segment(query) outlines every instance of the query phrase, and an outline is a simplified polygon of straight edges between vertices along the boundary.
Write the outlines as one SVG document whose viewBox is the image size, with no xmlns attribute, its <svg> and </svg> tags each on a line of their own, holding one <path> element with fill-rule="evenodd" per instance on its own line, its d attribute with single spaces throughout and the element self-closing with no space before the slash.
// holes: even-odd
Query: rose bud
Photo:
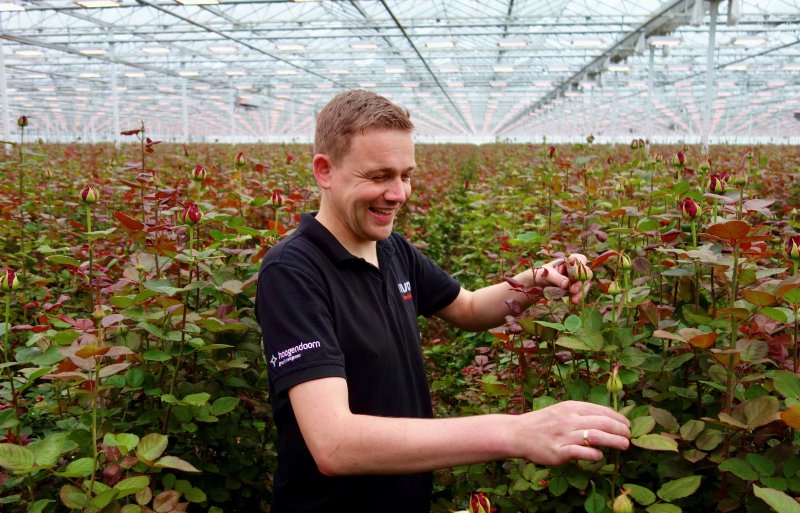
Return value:
<svg viewBox="0 0 800 513">
<path fill-rule="evenodd" d="M 192 202 L 186 202 L 184 211 L 181 216 L 181 221 L 185 224 L 189 225 L 193 225 L 197 224 L 203 220 L 204 214 L 200 210 L 197 204 Z"/>
<path fill-rule="evenodd" d="M 578 261 L 573 264 L 567 266 L 567 270 L 568 276 L 573 283 L 578 281 L 583 282 L 591 280 L 593 276 L 593 271 L 587 266 L 580 261 Z"/>
<path fill-rule="evenodd" d="M 613 280 L 615 281 L 610 282 L 608 286 L 607 293 L 610 295 L 617 295 L 621 293 L 622 289 L 619 284 L 617 280 Z"/>
<path fill-rule="evenodd" d="M 689 219 L 693 220 L 697 218 L 699 213 L 699 206 L 695 201 L 690 198 L 686 198 L 679 203 L 679 207 L 683 215 Z"/>
<path fill-rule="evenodd" d="M 709 179 L 708 186 L 709 190 L 714 193 L 721 193 L 725 191 L 726 186 L 726 182 L 720 174 L 712 174 Z"/>
<path fill-rule="evenodd" d="M 470 187 L 470 181 L 468 180 L 467 179 L 464 183 L 464 187 L 465 189 L 469 189 Z"/>
<path fill-rule="evenodd" d="M 698 168 L 700 171 L 705 173 L 709 171 L 711 165 L 709 159 L 706 157 L 699 163 Z"/>
<path fill-rule="evenodd" d="M 294 159 L 293 155 L 289 154 L 288 154 L 286 158 L 286 163 L 289 164 L 292 162 L 293 162 Z"/>
<path fill-rule="evenodd" d="M 594 134 L 589 134 L 586 138 L 586 140 L 588 144 L 592 144 L 594 142 L 595 138 L 593 135 Z"/>
<path fill-rule="evenodd" d="M 491 507 L 489 499 L 482 493 L 478 492 L 470 496 L 468 511 L 470 513 L 491 513 Z"/>
<path fill-rule="evenodd" d="M 16 289 L 20 286 L 20 281 L 16 273 L 13 269 L 8 268 L 0 278 L 0 289 L 8 291 Z"/>
<path fill-rule="evenodd" d="M 554 158 L 556 153 L 556 149 L 555 146 L 550 145 L 548 149 L 548 157 L 552 159 L 553 158 Z"/>
<path fill-rule="evenodd" d="M 206 170 L 201 164 L 197 164 L 191 173 L 191 179 L 195 181 L 203 181 L 206 177 Z"/>
<path fill-rule="evenodd" d="M 80 197 L 81 201 L 88 204 L 92 204 L 96 202 L 99 198 L 99 194 L 92 186 L 88 185 L 81 190 Z"/>
<path fill-rule="evenodd" d="M 245 165 L 246 163 L 245 157 L 243 152 L 238 152 L 235 158 L 235 164 L 237 167 L 241 167 Z"/>
<path fill-rule="evenodd" d="M 618 375 L 619 367 L 618 363 L 612 367 L 612 370 L 606 385 L 608 392 L 612 394 L 616 394 L 622 391 L 623 385 Z"/>
<path fill-rule="evenodd" d="M 28 117 L 24 115 L 23 115 L 18 118 L 17 123 L 19 127 L 24 127 L 28 126 L 29 122 Z"/>
<path fill-rule="evenodd" d="M 786 253 L 789 258 L 793 260 L 800 260 L 800 235 L 793 235 L 787 239 L 786 248 Z"/>
<path fill-rule="evenodd" d="M 678 151 L 676 155 L 673 156 L 672 162 L 674 167 L 683 167 L 685 164 L 685 155 L 683 151 Z"/>
<path fill-rule="evenodd" d="M 612 506 L 613 513 L 634 513 L 634 507 L 632 502 L 627 493 L 623 492 L 618 496 L 615 499 Z"/>
<path fill-rule="evenodd" d="M 631 269 L 631 261 L 628 256 L 624 254 L 617 255 L 611 258 L 612 263 L 618 263 L 619 270 L 627 270 Z"/>
<path fill-rule="evenodd" d="M 640 147 L 638 139 L 633 139 L 630 145 L 631 149 L 637 149 Z"/>
<path fill-rule="evenodd" d="M 273 208 L 280 208 L 282 205 L 283 199 L 281 194 L 279 190 L 274 190 L 271 199 Z"/>
</svg>

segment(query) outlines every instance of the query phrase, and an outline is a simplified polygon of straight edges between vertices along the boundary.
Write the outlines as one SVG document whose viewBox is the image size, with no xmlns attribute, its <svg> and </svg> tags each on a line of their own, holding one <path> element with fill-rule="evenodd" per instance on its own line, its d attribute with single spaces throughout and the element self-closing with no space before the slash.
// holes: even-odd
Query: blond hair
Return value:
<svg viewBox="0 0 800 513">
<path fill-rule="evenodd" d="M 314 146 L 314 153 L 328 155 L 333 162 L 339 162 L 349 151 L 352 139 L 356 135 L 370 128 L 391 129 L 410 131 L 414 128 L 407 110 L 396 105 L 384 97 L 372 92 L 361 90 L 351 90 L 336 95 L 319 113 L 317 117 Z"/>
</svg>

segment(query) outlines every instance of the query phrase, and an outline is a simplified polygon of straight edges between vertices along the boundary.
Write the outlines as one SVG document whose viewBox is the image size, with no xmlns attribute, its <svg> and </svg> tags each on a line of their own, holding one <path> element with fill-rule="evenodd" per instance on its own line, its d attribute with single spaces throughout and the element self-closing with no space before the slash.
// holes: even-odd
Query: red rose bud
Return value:
<svg viewBox="0 0 800 513">
<path fill-rule="evenodd" d="M 88 185 L 83 188 L 80 194 L 81 201 L 88 204 L 92 204 L 96 202 L 99 198 L 99 194 L 94 188 Z"/>
<path fill-rule="evenodd" d="M 20 286 L 20 281 L 16 273 L 13 269 L 8 268 L 0 278 L 0 289 L 8 291 L 16 289 Z"/>
<path fill-rule="evenodd" d="M 548 149 L 548 157 L 552 159 L 553 158 L 554 158 L 556 153 L 556 149 L 555 146 L 550 145 Z"/>
<path fill-rule="evenodd" d="M 294 160 L 294 159 L 293 155 L 289 154 L 288 154 L 286 158 L 286 163 L 289 164 Z"/>
<path fill-rule="evenodd" d="M 726 186 L 726 182 L 720 174 L 712 174 L 709 178 L 708 188 L 711 192 L 716 193 L 721 193 L 725 191 Z"/>
<path fill-rule="evenodd" d="M 679 151 L 673 158 L 672 162 L 674 167 L 683 167 L 685 164 L 685 155 L 683 151 Z"/>
<path fill-rule="evenodd" d="M 689 219 L 693 220 L 697 218 L 699 213 L 699 206 L 695 201 L 690 198 L 686 198 L 679 203 L 680 209 L 683 215 Z"/>
<path fill-rule="evenodd" d="M 238 152 L 235 158 L 235 164 L 237 167 L 241 167 L 245 165 L 246 163 L 245 157 L 243 152 Z"/>
<path fill-rule="evenodd" d="M 280 208 L 282 205 L 283 199 L 281 194 L 279 190 L 275 190 L 272 194 L 272 198 L 271 199 L 273 208 Z"/>
<path fill-rule="evenodd" d="M 17 123 L 19 127 L 24 127 L 28 126 L 29 122 L 28 117 L 24 115 L 23 115 L 18 118 Z"/>
<path fill-rule="evenodd" d="M 793 235 L 787 239 L 786 248 L 786 253 L 788 257 L 793 260 L 800 261 L 800 235 Z"/>
<path fill-rule="evenodd" d="M 197 204 L 192 202 L 186 202 L 184 211 L 181 216 L 181 221 L 185 224 L 189 224 L 193 225 L 197 224 L 203 220 L 204 214 L 200 210 Z"/>
<path fill-rule="evenodd" d="M 474 494 L 471 494 L 469 503 L 468 512 L 471 513 L 491 513 L 491 506 L 489 500 L 483 493 L 479 492 Z"/>
<path fill-rule="evenodd" d="M 595 138 L 593 135 L 594 134 L 589 134 L 586 139 L 586 140 L 588 144 L 592 144 L 594 142 Z"/>
<path fill-rule="evenodd" d="M 464 187 L 465 189 L 469 189 L 470 187 L 470 181 L 468 180 L 467 179 L 464 183 Z"/>
<path fill-rule="evenodd" d="M 206 169 L 198 163 L 191 173 L 191 179 L 197 181 L 203 181 L 206 177 Z M 238 161 L 238 155 L 237 158 Z"/>
</svg>

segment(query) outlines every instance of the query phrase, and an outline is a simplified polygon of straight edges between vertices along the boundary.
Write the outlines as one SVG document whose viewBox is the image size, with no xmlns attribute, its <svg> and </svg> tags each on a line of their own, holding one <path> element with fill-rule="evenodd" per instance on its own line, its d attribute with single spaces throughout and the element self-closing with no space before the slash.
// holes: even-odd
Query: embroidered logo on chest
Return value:
<svg viewBox="0 0 800 513">
<path fill-rule="evenodd" d="M 403 283 L 398 283 L 398 288 L 403 299 L 404 300 L 410 300 L 414 297 L 411 292 L 411 283 L 407 281 Z"/>
</svg>

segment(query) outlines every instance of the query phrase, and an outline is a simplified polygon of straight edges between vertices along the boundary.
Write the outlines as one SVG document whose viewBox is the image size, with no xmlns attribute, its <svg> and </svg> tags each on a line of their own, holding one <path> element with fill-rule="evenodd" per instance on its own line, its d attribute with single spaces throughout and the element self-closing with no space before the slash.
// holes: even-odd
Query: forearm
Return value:
<svg viewBox="0 0 800 513">
<path fill-rule="evenodd" d="M 496 327 L 504 323 L 506 317 L 510 312 L 507 302 L 511 300 L 517 300 L 523 309 L 529 307 L 533 299 L 521 291 L 515 289 L 505 282 L 501 282 L 468 293 L 468 312 L 454 315 L 447 319 L 460 328 L 470 331 L 482 331 Z M 534 273 L 533 269 L 527 269 L 513 278 L 527 289 L 534 286 Z"/>
<path fill-rule="evenodd" d="M 486 415 L 460 418 L 430 419 L 389 418 L 361 415 L 349 415 L 338 427 L 342 437 L 331 444 L 327 454 L 316 458 L 321 471 L 329 475 L 370 474 L 397 474 L 421 472 L 460 465 L 504 459 L 515 456 L 511 449 L 514 445 L 514 417 L 507 415 Z"/>
</svg>

